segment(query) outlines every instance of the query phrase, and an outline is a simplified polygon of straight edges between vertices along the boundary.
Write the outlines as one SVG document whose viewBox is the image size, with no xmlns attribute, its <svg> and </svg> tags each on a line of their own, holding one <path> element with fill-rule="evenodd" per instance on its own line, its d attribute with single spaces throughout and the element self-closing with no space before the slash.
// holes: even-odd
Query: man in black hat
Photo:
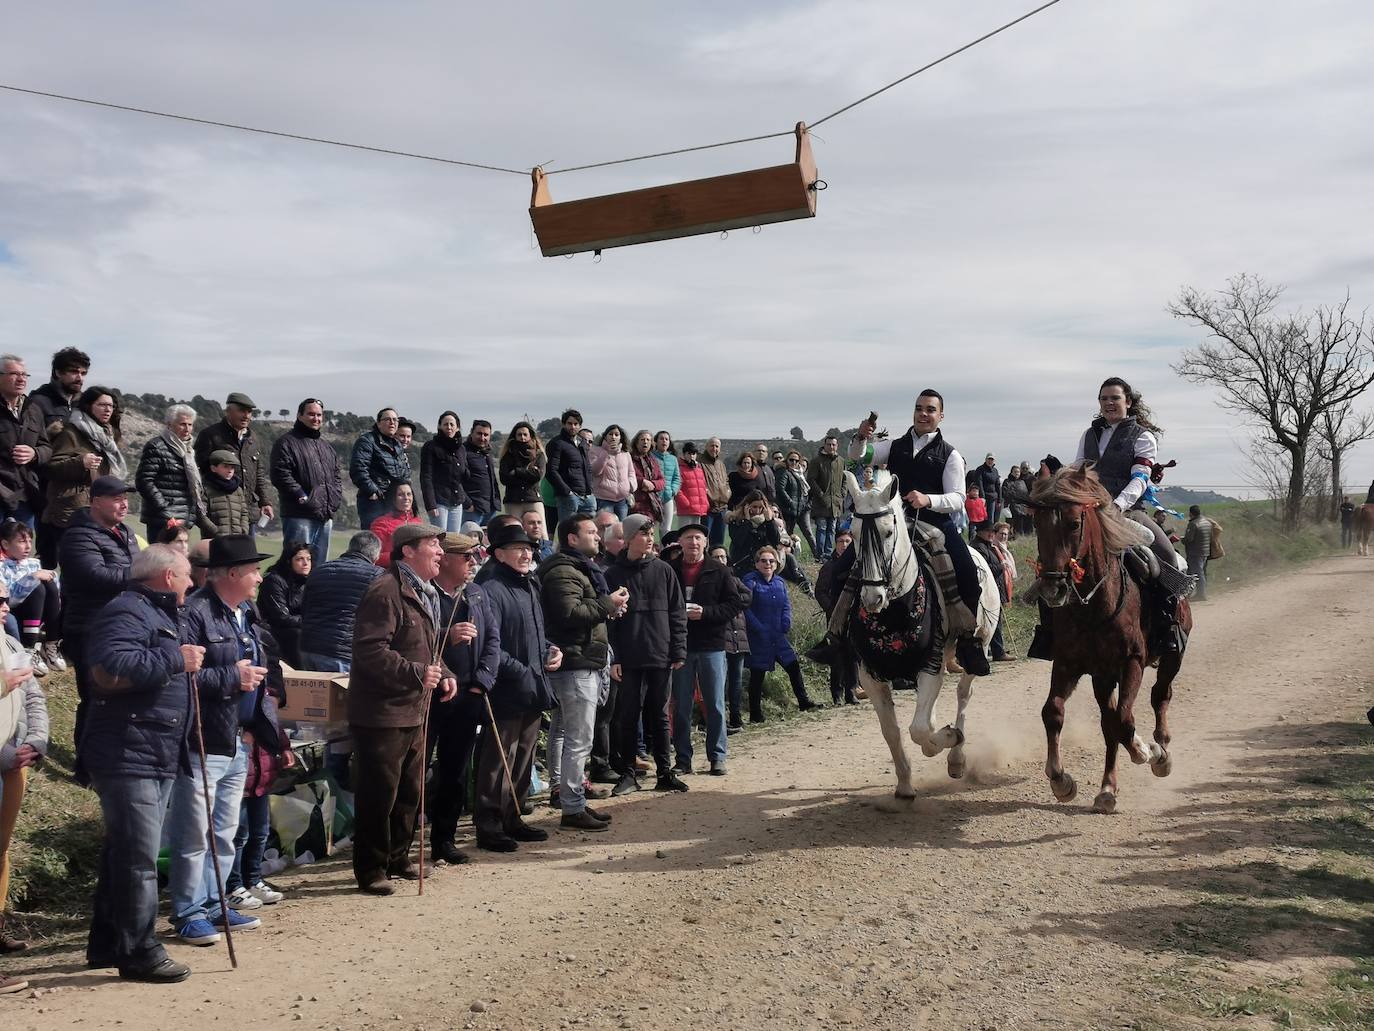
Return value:
<svg viewBox="0 0 1374 1031">
<path fill-rule="evenodd" d="M 133 533 L 123 522 L 128 512 L 127 494 L 134 489 L 115 476 L 100 476 L 92 483 L 89 506 L 76 512 L 61 540 L 59 550 L 63 611 L 62 648 L 74 668 L 79 700 L 76 715 L 75 741 L 79 744 L 90 693 L 89 675 L 84 655 L 87 629 L 99 610 L 128 587 L 130 569 L 134 555 L 139 549 Z"/>
<path fill-rule="evenodd" d="M 548 642 L 539 590 L 532 575 L 534 542 L 519 524 L 503 524 L 490 531 L 493 558 L 491 575 L 483 584 L 501 630 L 501 658 L 495 683 L 488 696 L 496 724 L 481 735 L 477 758 L 474 824 L 479 849 L 501 852 L 514 852 L 520 843 L 546 840 L 548 832 L 522 822 L 521 809 L 525 803 L 542 714 L 556 703 L 546 675 L 560 668 L 563 654 Z M 506 768 L 510 771 L 516 798 L 506 782 Z"/>
<path fill-rule="evenodd" d="M 235 392 L 227 396 L 223 417 L 220 421 L 204 428 L 197 437 L 193 448 L 203 477 L 209 472 L 211 454 L 219 450 L 228 448 L 238 454 L 240 467 L 240 488 L 250 508 L 251 526 L 261 516 L 272 517 L 274 513 L 271 498 L 268 463 L 263 460 L 258 440 L 251 428 L 252 415 L 256 406 L 245 393 Z"/>
<path fill-rule="evenodd" d="M 214 878 L 215 868 L 207 848 L 207 822 L 214 841 L 221 876 L 226 876 L 233 862 L 249 751 L 242 742 L 245 729 L 268 750 L 280 750 L 280 731 L 276 724 L 275 705 L 268 696 L 264 683 L 270 662 L 251 602 L 263 578 L 258 565 L 269 556 L 258 551 L 251 535 L 230 534 L 212 539 L 206 564 L 207 584 L 188 597 L 185 609 L 189 643 L 206 648 L 202 666 L 193 685 L 199 697 L 203 743 L 193 740 L 189 772 L 178 777 L 172 791 L 168 830 L 170 918 L 181 942 L 208 946 L 220 940 L 222 883 Z M 261 922 L 254 916 L 228 910 L 230 930 L 255 929 Z M 202 780 L 202 769 L 209 786 L 208 814 Z"/>
<path fill-rule="evenodd" d="M 390 569 L 370 585 L 356 612 L 347 707 L 355 758 L 355 823 L 353 865 L 358 889 L 369 894 L 392 895 L 391 878 L 418 879 L 420 871 L 408 856 L 416 829 L 425 762 L 421 726 L 424 709 L 436 689 L 442 702 L 454 698 L 458 688 L 453 673 L 440 661 L 441 607 L 438 592 L 431 582 L 439 573 L 442 561 L 441 530 L 426 524 L 412 523 L 400 525 L 392 536 Z"/>
</svg>

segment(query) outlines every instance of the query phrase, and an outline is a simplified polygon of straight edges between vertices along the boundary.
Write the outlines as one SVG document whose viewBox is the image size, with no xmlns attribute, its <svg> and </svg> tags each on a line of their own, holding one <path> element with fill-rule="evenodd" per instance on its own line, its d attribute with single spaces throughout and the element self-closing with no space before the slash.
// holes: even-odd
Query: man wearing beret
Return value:
<svg viewBox="0 0 1374 1031">
<path fill-rule="evenodd" d="M 252 414 L 256 406 L 245 393 L 235 392 L 228 395 L 222 420 L 201 430 L 195 441 L 194 450 L 202 475 L 208 474 L 211 454 L 222 449 L 230 449 L 238 455 L 240 468 L 239 474 L 241 491 L 250 511 L 250 526 L 263 514 L 270 519 L 274 513 L 271 498 L 268 463 L 263 459 L 258 439 L 251 429 Z"/>
<path fill-rule="evenodd" d="M 458 690 L 454 676 L 439 659 L 438 637 L 442 631 L 439 593 L 432 582 L 439 573 L 443 554 L 440 529 L 424 524 L 402 524 L 392 536 L 390 569 L 370 585 L 356 613 L 347 708 L 355 757 L 355 825 L 353 859 L 355 877 L 360 890 L 375 895 L 392 895 L 391 878 L 418 879 L 420 870 L 408 858 L 416 827 L 424 768 L 424 744 L 421 738 L 422 713 L 436 689 L 442 702 L 454 698 Z"/>
</svg>

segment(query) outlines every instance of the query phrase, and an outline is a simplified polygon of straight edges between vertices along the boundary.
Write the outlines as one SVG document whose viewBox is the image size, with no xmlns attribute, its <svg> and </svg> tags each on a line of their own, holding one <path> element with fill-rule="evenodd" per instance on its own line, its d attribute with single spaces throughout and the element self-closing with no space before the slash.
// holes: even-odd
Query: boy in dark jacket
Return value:
<svg viewBox="0 0 1374 1031">
<path fill-rule="evenodd" d="M 622 522 L 626 548 L 607 572 L 607 583 L 612 589 L 627 588 L 629 595 L 626 613 L 611 625 L 610 640 L 617 661 L 611 667 L 612 677 L 620 682 L 611 760 L 620 776 L 612 794 L 620 795 L 640 789 L 634 761 L 642 713 L 648 714 L 657 776 L 655 791 L 685 791 L 689 789 L 671 770 L 667 708 L 672 672 L 683 667 L 687 658 L 687 617 L 683 592 L 678 578 L 669 565 L 654 556 L 654 520 L 635 513 Z"/>
<path fill-rule="evenodd" d="M 562 811 L 561 827 L 603 832 L 610 820 L 587 806 L 583 782 L 584 764 L 590 755 L 602 674 L 609 661 L 607 622 L 623 613 L 630 594 L 624 587 L 612 592 L 601 569 L 593 562 L 599 551 L 600 535 L 593 517 L 581 511 L 564 519 L 558 526 L 559 552 L 540 566 L 541 595 L 548 639 L 562 651 L 562 666 L 548 677 L 558 704 L 550 724 L 547 749 L 553 788 Z"/>
</svg>

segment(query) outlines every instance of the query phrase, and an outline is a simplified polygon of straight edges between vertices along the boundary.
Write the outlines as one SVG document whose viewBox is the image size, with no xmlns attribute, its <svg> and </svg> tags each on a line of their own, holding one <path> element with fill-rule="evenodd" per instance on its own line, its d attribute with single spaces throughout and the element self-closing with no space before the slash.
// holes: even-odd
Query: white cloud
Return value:
<svg viewBox="0 0 1374 1031">
<path fill-rule="evenodd" d="M 429 422 L 444 407 L 503 423 L 577 402 L 592 422 L 671 427 L 679 437 L 821 431 L 877 408 L 897 427 L 920 385 L 938 384 L 950 400 L 949 435 L 970 454 L 993 450 L 1009 462 L 1072 449 L 1101 377 L 1120 371 L 1144 390 L 1169 430 L 1163 450 L 1184 462 L 1180 483 L 1241 483 L 1234 421 L 1168 367 L 1197 336 L 1163 310 L 1182 283 L 1214 287 L 1244 269 L 1290 284 L 1293 304 L 1370 297 L 1368 179 L 1374 157 L 1364 139 L 1374 15 L 1353 0 L 1293 4 L 1067 2 L 822 127 L 816 155 L 829 185 L 816 220 L 609 252 L 602 261 L 542 259 L 530 243 L 527 178 L 487 174 L 0 93 L 0 240 L 13 260 L 0 265 L 1 345 L 33 356 L 76 342 L 97 354 L 97 376 L 129 389 L 186 394 L 244 388 L 275 409 L 317 392 L 335 407 L 371 412 L 385 399 Z M 397 8 L 315 2 L 151 9 L 86 3 L 12 11 L 0 48 L 7 81 L 55 91 L 519 168 L 553 158 L 555 167 L 782 129 L 825 113 L 1026 9 L 1021 2 L 822 3 L 660 7 L 626 2 L 492 10 L 425 2 Z M 785 161 L 791 144 L 782 140 L 552 178 L 557 200 Z"/>
</svg>

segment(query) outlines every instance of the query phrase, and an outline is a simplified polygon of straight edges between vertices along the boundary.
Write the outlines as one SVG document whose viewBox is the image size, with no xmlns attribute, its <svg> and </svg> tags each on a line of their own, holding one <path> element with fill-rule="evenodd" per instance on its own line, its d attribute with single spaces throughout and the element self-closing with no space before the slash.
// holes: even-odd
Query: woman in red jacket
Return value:
<svg viewBox="0 0 1374 1031">
<path fill-rule="evenodd" d="M 411 484 L 406 481 L 397 481 L 388 489 L 387 498 L 389 505 L 388 511 L 375 519 L 369 529 L 381 540 L 381 552 L 375 564 L 388 569 L 391 561 L 391 539 L 396 529 L 406 523 L 421 523 L 414 511 L 414 493 Z"/>
<path fill-rule="evenodd" d="M 710 504 L 704 470 L 697 460 L 698 453 L 696 445 L 689 440 L 682 445 L 679 466 L 681 485 L 676 498 L 676 513 L 681 522 L 692 522 L 704 520 L 709 512 Z"/>
</svg>

